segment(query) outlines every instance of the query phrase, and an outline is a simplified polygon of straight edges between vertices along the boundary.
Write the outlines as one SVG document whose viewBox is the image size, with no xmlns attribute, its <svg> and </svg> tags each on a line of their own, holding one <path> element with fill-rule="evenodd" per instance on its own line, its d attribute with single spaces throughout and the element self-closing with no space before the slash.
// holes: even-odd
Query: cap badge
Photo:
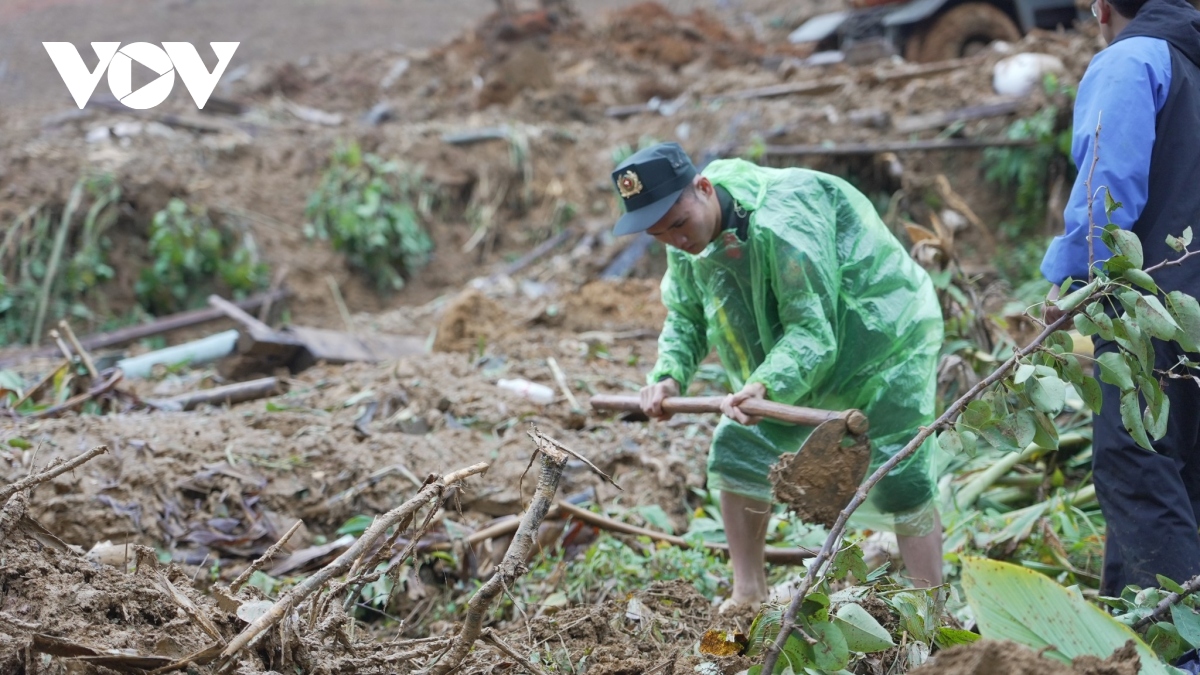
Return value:
<svg viewBox="0 0 1200 675">
<path fill-rule="evenodd" d="M 620 175 L 617 181 L 617 187 L 622 198 L 627 199 L 642 192 L 643 186 L 637 174 L 632 170 L 628 170 Z"/>
</svg>

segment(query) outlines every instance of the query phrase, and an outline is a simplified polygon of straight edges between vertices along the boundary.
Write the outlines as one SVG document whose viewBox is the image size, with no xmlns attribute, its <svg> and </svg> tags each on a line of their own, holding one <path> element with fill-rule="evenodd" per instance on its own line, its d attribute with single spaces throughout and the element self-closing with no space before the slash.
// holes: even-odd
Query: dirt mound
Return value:
<svg viewBox="0 0 1200 675">
<path fill-rule="evenodd" d="M 982 640 L 975 643 L 956 647 L 940 653 L 931 659 L 929 663 L 911 671 L 912 675 L 1137 675 L 1141 662 L 1132 641 L 1116 651 L 1107 660 L 1089 656 L 1075 659 L 1073 664 L 1067 665 L 1036 653 L 1024 646 L 1006 641 Z"/>
<path fill-rule="evenodd" d="M 477 289 L 471 288 L 463 291 L 454 298 L 446 308 L 439 324 L 434 344 L 435 351 L 454 352 L 481 352 L 486 345 L 503 336 L 509 329 L 505 310 L 497 303 Z"/>
<path fill-rule="evenodd" d="M 659 281 L 654 279 L 630 279 L 626 280 L 597 280 L 582 286 L 578 292 L 567 296 L 563 310 L 565 315 L 564 326 L 570 330 L 579 331 L 626 331 L 644 329 L 658 331 L 667 313 L 659 296 Z"/>
</svg>

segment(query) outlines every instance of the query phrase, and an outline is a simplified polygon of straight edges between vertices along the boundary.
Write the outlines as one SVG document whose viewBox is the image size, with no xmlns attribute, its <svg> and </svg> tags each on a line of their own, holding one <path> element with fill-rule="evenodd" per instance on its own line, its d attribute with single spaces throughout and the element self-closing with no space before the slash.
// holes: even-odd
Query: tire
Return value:
<svg viewBox="0 0 1200 675">
<path fill-rule="evenodd" d="M 972 49 L 999 40 L 1015 42 L 1021 38 L 1021 33 L 1010 17 L 997 7 L 981 2 L 969 2 L 952 8 L 934 18 L 929 24 L 912 35 L 906 45 L 905 55 L 909 60 L 923 63 L 954 59 L 969 55 Z"/>
</svg>

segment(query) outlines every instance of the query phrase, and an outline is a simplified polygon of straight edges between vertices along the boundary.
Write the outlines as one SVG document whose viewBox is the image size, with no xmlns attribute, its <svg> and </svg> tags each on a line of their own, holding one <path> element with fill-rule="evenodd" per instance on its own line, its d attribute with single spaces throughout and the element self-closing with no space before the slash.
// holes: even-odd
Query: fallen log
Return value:
<svg viewBox="0 0 1200 675">
<path fill-rule="evenodd" d="M 254 380 L 216 387 L 187 393 L 163 399 L 147 401 L 152 405 L 161 409 L 177 411 L 182 410 L 191 410 L 203 404 L 228 405 L 272 396 L 280 392 L 280 382 L 275 376 Z"/>
<path fill-rule="evenodd" d="M 152 322 L 119 330 L 87 336 L 80 339 L 82 347 L 91 351 L 120 346 L 149 337 L 222 319 L 225 315 L 217 309 L 210 308 L 179 313 L 160 318 Z M 0 367 L 6 367 L 23 363 L 35 358 L 52 356 L 58 351 L 56 346 L 44 348 L 30 349 L 16 351 L 0 357 Z M 259 295 L 234 303 L 239 308 L 249 311 L 255 311 L 267 301 L 276 302 L 290 294 L 282 289 L 274 292 Z"/>
<path fill-rule="evenodd" d="M 897 133 L 904 134 L 942 128 L 958 122 L 1002 116 L 1014 113 L 1020 110 L 1025 101 L 1015 99 L 976 106 L 971 106 L 958 109 L 903 117 L 895 120 L 893 127 Z"/>
<path fill-rule="evenodd" d="M 502 270 L 502 275 L 511 276 L 524 269 L 580 232 L 574 227 L 567 227 L 553 237 L 542 242 L 515 261 L 505 266 Z"/>
<path fill-rule="evenodd" d="M 1036 145 L 1034 139 L 990 138 L 979 138 L 977 139 L 934 139 L 911 141 L 885 141 L 873 143 L 859 143 L 792 145 L 767 145 L 762 150 L 762 154 L 768 156 L 797 156 L 816 155 L 837 156 L 878 154 L 889 152 L 941 151 L 975 149 L 994 147 L 1026 147 Z"/>
</svg>

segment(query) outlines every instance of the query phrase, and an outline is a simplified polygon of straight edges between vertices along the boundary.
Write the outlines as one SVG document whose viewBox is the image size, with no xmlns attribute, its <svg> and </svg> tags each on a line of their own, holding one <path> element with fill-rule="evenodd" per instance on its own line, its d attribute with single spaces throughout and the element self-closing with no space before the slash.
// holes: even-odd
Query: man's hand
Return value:
<svg viewBox="0 0 1200 675">
<path fill-rule="evenodd" d="M 679 383 L 671 378 L 666 378 L 654 384 L 645 387 L 640 390 L 640 404 L 643 411 L 648 417 L 661 421 L 669 420 L 673 415 L 662 410 L 662 403 L 665 398 L 678 396 L 680 392 Z"/>
<path fill-rule="evenodd" d="M 744 425 L 752 426 L 761 421 L 761 417 L 753 416 L 742 411 L 739 407 L 745 401 L 751 399 L 765 399 L 767 389 L 760 383 L 755 382 L 746 384 L 740 392 L 726 396 L 721 403 L 721 410 L 724 415 Z"/>
<path fill-rule="evenodd" d="M 1064 312 L 1053 303 L 1059 299 L 1060 289 L 1059 285 L 1055 284 L 1048 293 L 1043 306 L 1043 322 L 1047 325 L 1056 321 L 1063 316 Z"/>
</svg>

